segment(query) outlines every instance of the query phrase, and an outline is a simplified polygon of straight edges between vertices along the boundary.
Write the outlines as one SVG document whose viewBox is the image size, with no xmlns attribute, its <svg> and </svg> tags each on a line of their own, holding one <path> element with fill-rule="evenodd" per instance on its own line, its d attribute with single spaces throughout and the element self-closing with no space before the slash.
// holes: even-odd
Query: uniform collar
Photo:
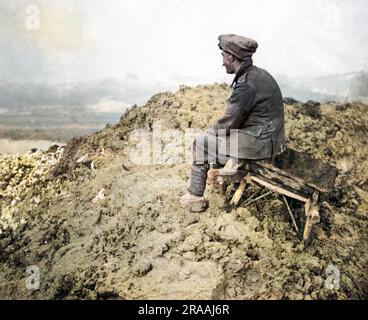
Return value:
<svg viewBox="0 0 368 320">
<path fill-rule="evenodd" d="M 236 74 L 236 75 L 230 87 L 232 88 L 233 86 L 242 75 L 244 75 L 253 64 L 253 62 L 252 58 L 249 58 L 245 60 L 240 68 Z"/>
</svg>

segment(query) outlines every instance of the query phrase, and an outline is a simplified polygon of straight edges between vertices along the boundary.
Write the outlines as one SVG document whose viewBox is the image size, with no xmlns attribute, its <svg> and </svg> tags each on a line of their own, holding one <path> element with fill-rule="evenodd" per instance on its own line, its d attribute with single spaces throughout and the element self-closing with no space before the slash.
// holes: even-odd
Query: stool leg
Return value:
<svg viewBox="0 0 368 320">
<path fill-rule="evenodd" d="M 240 184 L 238 188 L 234 194 L 230 203 L 230 205 L 236 206 L 238 205 L 246 187 L 246 182 L 244 178 L 242 180 L 241 178 Z"/>
<path fill-rule="evenodd" d="M 310 235 L 311 232 L 314 224 L 318 223 L 320 221 L 319 208 L 318 202 L 319 192 L 315 191 L 310 199 L 309 198 L 305 205 L 305 209 L 306 221 L 303 234 L 303 238 L 304 242 L 308 242 Z"/>
</svg>

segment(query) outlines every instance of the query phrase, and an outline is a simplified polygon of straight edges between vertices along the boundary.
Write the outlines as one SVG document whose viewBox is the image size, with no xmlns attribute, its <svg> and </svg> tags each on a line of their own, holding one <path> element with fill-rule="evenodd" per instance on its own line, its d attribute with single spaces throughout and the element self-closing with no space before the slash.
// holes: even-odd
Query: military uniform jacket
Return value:
<svg viewBox="0 0 368 320">
<path fill-rule="evenodd" d="M 234 157 L 253 160 L 270 158 L 281 153 L 286 149 L 285 138 L 284 109 L 282 94 L 278 85 L 274 78 L 267 71 L 250 64 L 249 64 L 235 83 L 231 97 L 229 98 L 227 107 L 223 116 L 214 123 L 209 126 L 208 133 L 217 135 L 220 139 L 219 148 L 219 152 Z"/>
</svg>

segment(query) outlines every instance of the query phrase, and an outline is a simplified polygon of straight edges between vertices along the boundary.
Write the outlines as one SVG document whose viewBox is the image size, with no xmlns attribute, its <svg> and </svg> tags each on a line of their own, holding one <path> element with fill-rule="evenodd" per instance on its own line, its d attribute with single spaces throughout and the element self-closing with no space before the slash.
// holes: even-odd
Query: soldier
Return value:
<svg viewBox="0 0 368 320">
<path fill-rule="evenodd" d="M 258 45 L 256 41 L 242 36 L 231 34 L 219 35 L 219 47 L 222 51 L 223 63 L 228 74 L 236 74 L 231 86 L 233 90 L 225 111 L 222 117 L 210 125 L 206 133 L 197 137 L 193 144 L 193 160 L 189 190 L 181 199 L 181 206 L 196 212 L 203 212 L 208 206 L 208 201 L 203 197 L 206 186 L 207 173 L 210 165 L 223 166 L 230 159 L 246 159 L 255 160 L 268 159 L 279 155 L 286 149 L 285 136 L 283 99 L 279 86 L 273 77 L 265 70 L 253 65 L 252 55 L 256 52 Z"/>
</svg>

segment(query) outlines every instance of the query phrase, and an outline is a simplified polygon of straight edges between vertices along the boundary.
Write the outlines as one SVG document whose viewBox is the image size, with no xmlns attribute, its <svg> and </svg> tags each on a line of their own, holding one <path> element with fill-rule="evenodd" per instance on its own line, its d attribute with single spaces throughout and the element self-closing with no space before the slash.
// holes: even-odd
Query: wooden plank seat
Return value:
<svg viewBox="0 0 368 320">
<path fill-rule="evenodd" d="M 320 221 L 320 216 L 319 212 L 320 204 L 320 193 L 329 192 L 333 187 L 338 172 L 336 168 L 326 164 L 321 161 L 314 158 L 311 155 L 289 148 L 284 153 L 272 159 L 256 161 L 252 160 L 238 160 L 230 159 L 224 168 L 216 169 L 210 169 L 208 175 L 210 181 L 223 185 L 227 185 L 233 182 L 238 182 L 240 183 L 230 202 L 231 205 L 237 206 L 246 188 L 247 184 L 251 184 L 261 186 L 279 194 L 282 196 L 286 205 L 296 231 L 299 233 L 294 217 L 285 197 L 288 197 L 300 201 L 304 204 L 304 210 L 306 217 L 303 233 L 303 241 L 308 242 L 313 225 Z M 265 195 L 253 200 L 252 203 Z"/>
</svg>

